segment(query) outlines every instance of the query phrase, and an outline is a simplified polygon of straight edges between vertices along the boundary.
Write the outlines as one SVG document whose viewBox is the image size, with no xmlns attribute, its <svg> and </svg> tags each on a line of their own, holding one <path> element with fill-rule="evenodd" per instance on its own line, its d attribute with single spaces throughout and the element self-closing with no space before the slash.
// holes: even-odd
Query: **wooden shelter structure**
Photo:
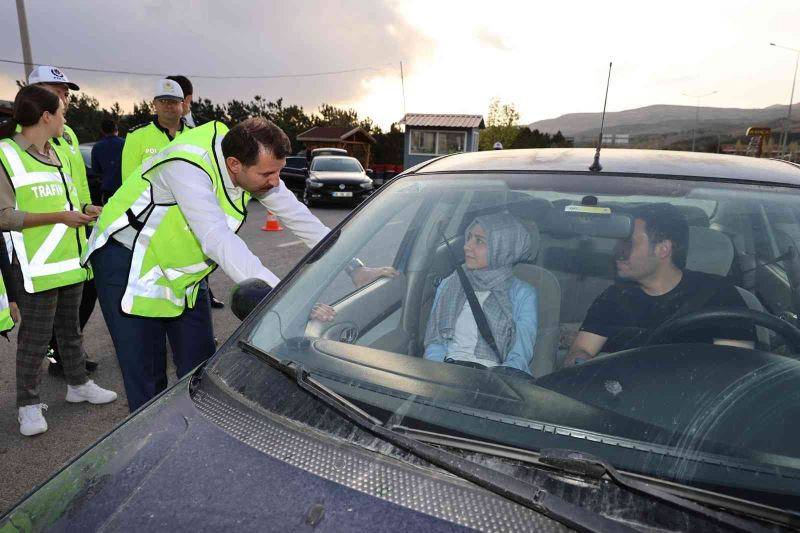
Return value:
<svg viewBox="0 0 800 533">
<path fill-rule="evenodd" d="M 297 136 L 297 141 L 303 143 L 308 151 L 318 148 L 338 148 L 345 149 L 352 156 L 359 160 L 365 168 L 369 168 L 371 157 L 371 147 L 376 144 L 376 140 L 367 131 L 360 127 L 322 127 L 316 126 L 302 133 Z"/>
</svg>

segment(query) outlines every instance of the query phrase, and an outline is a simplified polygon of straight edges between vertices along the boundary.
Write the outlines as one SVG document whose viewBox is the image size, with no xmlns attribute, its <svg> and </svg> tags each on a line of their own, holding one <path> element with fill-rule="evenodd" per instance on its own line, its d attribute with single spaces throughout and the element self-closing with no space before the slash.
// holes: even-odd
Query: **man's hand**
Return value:
<svg viewBox="0 0 800 533">
<path fill-rule="evenodd" d="M 75 211 L 65 211 L 59 214 L 60 222 L 71 228 L 76 228 L 84 226 L 93 221 L 95 217 L 91 216 Z"/>
<path fill-rule="evenodd" d="M 392 267 L 387 266 L 383 267 L 360 267 L 353 270 L 351 274 L 351 278 L 357 289 L 367 285 L 372 282 L 381 277 L 393 278 L 398 276 L 401 274 Z"/>
<path fill-rule="evenodd" d="M 90 204 L 85 206 L 84 213 L 89 216 L 96 218 L 100 215 L 102 211 L 102 207 Z"/>
<path fill-rule="evenodd" d="M 9 308 L 12 319 L 15 324 L 19 324 L 21 321 L 21 314 L 18 306 L 16 302 L 9 302 Z"/>
<path fill-rule="evenodd" d="M 328 305 L 320 303 L 318 303 L 313 306 L 310 314 L 310 318 L 314 320 L 318 320 L 324 322 L 329 322 L 333 320 L 336 316 L 336 312 L 334 308 Z"/>
</svg>

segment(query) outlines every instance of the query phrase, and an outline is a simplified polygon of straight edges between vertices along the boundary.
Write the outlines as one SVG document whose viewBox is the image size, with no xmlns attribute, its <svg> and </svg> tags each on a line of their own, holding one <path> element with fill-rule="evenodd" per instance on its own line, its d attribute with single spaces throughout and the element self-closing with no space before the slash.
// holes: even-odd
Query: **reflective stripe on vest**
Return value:
<svg viewBox="0 0 800 533">
<path fill-rule="evenodd" d="M 0 275 L 0 333 L 6 332 L 14 328 L 14 323 L 11 317 L 9 302 L 3 278 Z"/>
<path fill-rule="evenodd" d="M 228 198 L 217 161 L 221 160 L 221 136 L 228 129 L 220 123 L 210 123 L 185 133 L 157 154 L 142 164 L 139 171 L 131 174 L 104 208 L 83 260 L 88 259 L 93 251 L 104 245 L 113 234 L 128 226 L 132 226 L 138 231 L 134 242 L 126 289 L 120 304 L 123 312 L 134 316 L 155 317 L 176 317 L 195 306 L 200 281 L 215 269 L 216 265 L 205 253 L 177 204 L 157 205 L 153 203 L 150 179 L 159 179 L 156 172 L 152 178 L 148 175 L 160 165 L 172 161 L 184 161 L 202 169 L 211 181 L 214 193 L 225 216 L 226 225 L 236 233 L 244 221 L 245 206 L 249 195 L 244 193 L 235 203 Z"/>
<path fill-rule="evenodd" d="M 85 240 L 84 228 L 73 229 L 64 224 L 52 224 L 10 232 L 10 238 L 20 264 L 26 292 L 35 293 L 84 281 L 89 278 L 89 271 L 80 267 L 79 250 Z M 64 173 L 42 170 L 28 170 L 18 150 L 9 141 L 0 141 L 0 150 L 10 169 L 10 179 L 15 190 L 17 210 L 31 212 L 78 211 L 74 208 L 77 193 L 70 177 Z M 33 167 L 51 167 L 29 156 Z"/>
</svg>

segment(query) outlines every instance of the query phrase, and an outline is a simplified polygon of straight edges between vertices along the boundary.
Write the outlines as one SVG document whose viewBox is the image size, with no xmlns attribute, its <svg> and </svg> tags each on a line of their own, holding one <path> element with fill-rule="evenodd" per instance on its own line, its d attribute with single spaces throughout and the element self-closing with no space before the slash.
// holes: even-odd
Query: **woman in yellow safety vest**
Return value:
<svg viewBox="0 0 800 533">
<path fill-rule="evenodd" d="M 42 412 L 46 407 L 39 399 L 40 368 L 53 329 L 61 351 L 67 383 L 66 402 L 108 403 L 116 399 L 116 393 L 101 388 L 86 377 L 78 315 L 83 282 L 91 277 L 91 271 L 80 266 L 79 258 L 86 245 L 84 226 L 97 217 L 101 209 L 89 204 L 81 205 L 70 173 L 69 162 L 61 159 L 49 142 L 50 138 L 62 136 L 64 124 L 64 104 L 55 94 L 35 85 L 21 88 L 15 99 L 13 118 L 0 126 L 0 230 L 8 232 L 12 253 L 10 284 L 14 289 L 22 318 L 17 339 L 16 374 L 17 402 L 21 434 L 29 436 L 47 431 L 47 425 Z"/>
</svg>

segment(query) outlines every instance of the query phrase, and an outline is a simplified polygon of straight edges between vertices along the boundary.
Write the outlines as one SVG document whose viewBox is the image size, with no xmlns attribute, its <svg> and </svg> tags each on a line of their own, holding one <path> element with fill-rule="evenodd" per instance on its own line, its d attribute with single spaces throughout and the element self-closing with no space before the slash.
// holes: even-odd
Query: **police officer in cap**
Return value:
<svg viewBox="0 0 800 533">
<path fill-rule="evenodd" d="M 161 79 L 156 83 L 153 105 L 156 115 L 152 120 L 130 129 L 126 137 L 122 155 L 121 172 L 123 182 L 143 163 L 154 155 L 190 127 L 181 120 L 184 95 L 179 83 L 169 79 Z"/>
</svg>

